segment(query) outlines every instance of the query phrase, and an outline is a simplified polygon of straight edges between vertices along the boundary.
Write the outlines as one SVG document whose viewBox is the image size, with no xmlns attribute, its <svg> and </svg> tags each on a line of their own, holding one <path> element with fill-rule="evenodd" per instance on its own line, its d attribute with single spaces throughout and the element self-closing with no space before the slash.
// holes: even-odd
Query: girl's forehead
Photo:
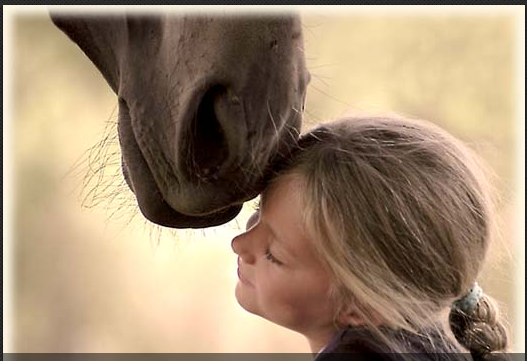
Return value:
<svg viewBox="0 0 527 361">
<path fill-rule="evenodd" d="M 296 176 L 284 176 L 274 180 L 262 194 L 260 199 L 262 216 L 266 222 L 270 224 L 276 231 L 290 239 L 301 237 L 304 232 L 304 216 L 303 185 L 300 178 Z"/>
<path fill-rule="evenodd" d="M 306 219 L 304 216 L 305 206 L 304 198 L 306 194 L 305 189 L 305 184 L 301 176 L 297 174 L 289 174 L 274 180 L 265 190 L 261 196 L 261 220 L 265 226 L 273 229 L 273 234 L 276 236 L 275 243 L 284 245 L 291 250 L 295 257 L 297 262 L 305 267 L 318 270 L 322 268 L 322 264 L 315 250 L 314 246 L 315 238 L 308 231 L 309 227 L 305 225 Z"/>
<path fill-rule="evenodd" d="M 261 203 L 268 202 L 272 199 L 285 197 L 287 199 L 298 198 L 298 200 L 303 200 L 302 196 L 304 192 L 303 191 L 305 187 L 301 177 L 299 174 L 286 174 L 278 177 L 271 181 L 261 194 L 260 199 Z"/>
</svg>

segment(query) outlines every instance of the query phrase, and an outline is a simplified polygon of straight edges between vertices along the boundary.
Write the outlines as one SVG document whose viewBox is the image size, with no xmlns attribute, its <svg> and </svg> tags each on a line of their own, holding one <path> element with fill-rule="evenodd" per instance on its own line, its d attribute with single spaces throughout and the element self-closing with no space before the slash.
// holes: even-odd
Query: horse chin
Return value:
<svg viewBox="0 0 527 361">
<path fill-rule="evenodd" d="M 138 203 L 140 209 L 143 215 L 152 222 L 162 226 L 173 228 L 203 228 L 221 225 L 227 223 L 238 215 L 242 208 L 242 204 L 236 204 L 205 215 L 187 215 L 179 212 L 170 207 L 163 199 L 160 203 L 154 204 L 151 202 L 144 204 Z"/>
</svg>

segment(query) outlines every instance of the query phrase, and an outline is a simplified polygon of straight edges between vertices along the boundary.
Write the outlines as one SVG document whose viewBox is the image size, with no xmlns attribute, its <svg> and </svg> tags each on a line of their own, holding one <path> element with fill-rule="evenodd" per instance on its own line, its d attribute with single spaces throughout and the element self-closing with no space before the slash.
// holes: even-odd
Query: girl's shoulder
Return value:
<svg viewBox="0 0 527 361">
<path fill-rule="evenodd" d="M 352 360 L 393 361 L 414 360 L 433 361 L 431 360 L 444 361 L 451 361 L 466 360 L 466 354 L 462 354 L 463 351 L 453 344 L 445 344 L 444 338 L 437 334 L 430 333 L 425 337 L 401 330 L 390 330 L 384 329 L 384 334 L 404 347 L 406 354 L 395 353 L 386 343 L 382 341 L 370 330 L 364 327 L 349 327 L 338 332 L 318 356 L 316 357 L 315 361 L 337 361 Z"/>
</svg>

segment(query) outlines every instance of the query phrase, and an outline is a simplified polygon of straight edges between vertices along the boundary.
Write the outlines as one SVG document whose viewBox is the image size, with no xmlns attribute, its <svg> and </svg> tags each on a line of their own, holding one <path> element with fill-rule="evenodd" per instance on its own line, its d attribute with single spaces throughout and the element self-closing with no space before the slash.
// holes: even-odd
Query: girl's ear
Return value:
<svg viewBox="0 0 527 361">
<path fill-rule="evenodd" d="M 358 313 L 356 307 L 351 305 L 344 309 L 341 313 L 338 318 L 338 322 L 345 325 L 358 326 L 366 324 L 381 325 L 382 321 L 381 316 L 374 312 L 369 312 L 368 316 L 363 316 Z M 369 317 L 366 320 L 365 317 Z"/>
<path fill-rule="evenodd" d="M 355 307 L 351 306 L 348 307 L 342 311 L 338 318 L 338 321 L 340 324 L 352 326 L 357 326 L 361 325 L 365 323 L 363 319 L 356 311 Z"/>
</svg>

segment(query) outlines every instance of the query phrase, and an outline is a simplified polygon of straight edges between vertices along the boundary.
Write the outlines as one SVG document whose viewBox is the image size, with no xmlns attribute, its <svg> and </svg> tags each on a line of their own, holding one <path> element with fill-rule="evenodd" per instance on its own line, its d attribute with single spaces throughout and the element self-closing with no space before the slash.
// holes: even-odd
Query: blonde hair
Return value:
<svg viewBox="0 0 527 361">
<path fill-rule="evenodd" d="M 453 136 L 428 122 L 392 117 L 343 118 L 323 125 L 303 135 L 289 163 L 282 165 L 282 174 L 299 174 L 305 185 L 305 218 L 309 233 L 316 239 L 314 246 L 334 278 L 333 297 L 340 305 L 337 315 L 350 304 L 369 328 L 395 352 L 407 352 L 404 343 L 392 340 L 371 320 L 380 315 L 383 325 L 426 337 L 433 331 L 442 337 L 430 341 L 453 352 L 461 352 L 448 335 L 445 311 L 450 309 L 453 302 L 466 294 L 477 278 L 490 242 L 493 216 L 487 183 L 476 156 Z M 456 339 L 478 359 L 486 359 L 491 352 L 506 350 L 507 332 L 497 316 L 497 309 L 489 296 L 484 295 L 475 311 L 468 314 L 452 309 L 449 320 Z"/>
</svg>

